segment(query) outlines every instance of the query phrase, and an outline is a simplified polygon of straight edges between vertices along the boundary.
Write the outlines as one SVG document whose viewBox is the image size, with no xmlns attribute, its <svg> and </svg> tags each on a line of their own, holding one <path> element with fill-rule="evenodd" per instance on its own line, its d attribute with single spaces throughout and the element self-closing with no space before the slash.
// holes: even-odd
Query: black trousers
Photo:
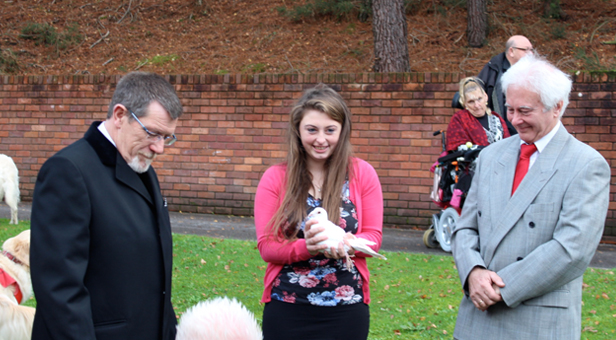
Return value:
<svg viewBox="0 0 616 340">
<path fill-rule="evenodd" d="M 332 307 L 326 307 L 282 302 L 277 300 L 273 300 L 264 306 L 262 326 L 263 328 L 264 340 L 357 340 L 367 339 L 369 330 L 369 321 L 370 317 L 369 306 L 363 303 Z"/>
</svg>

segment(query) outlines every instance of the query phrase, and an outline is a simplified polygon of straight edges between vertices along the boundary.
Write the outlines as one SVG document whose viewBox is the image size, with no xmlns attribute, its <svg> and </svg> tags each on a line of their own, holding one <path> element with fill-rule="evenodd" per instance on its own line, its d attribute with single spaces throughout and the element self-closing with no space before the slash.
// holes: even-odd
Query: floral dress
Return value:
<svg viewBox="0 0 616 340">
<path fill-rule="evenodd" d="M 345 263 L 346 259 L 330 259 L 320 254 L 308 260 L 285 265 L 274 282 L 271 295 L 272 299 L 294 304 L 309 304 L 319 306 L 327 306 L 348 305 L 363 302 L 362 279 L 355 266 L 349 271 Z M 356 208 L 349 198 L 350 191 L 348 181 L 343 186 L 342 195 L 340 227 L 353 234 L 357 233 L 358 224 Z M 309 195 L 307 202 L 307 215 L 317 207 L 321 207 L 322 201 Z M 297 236 L 302 239 L 306 220 L 299 225 L 300 231 Z"/>
</svg>

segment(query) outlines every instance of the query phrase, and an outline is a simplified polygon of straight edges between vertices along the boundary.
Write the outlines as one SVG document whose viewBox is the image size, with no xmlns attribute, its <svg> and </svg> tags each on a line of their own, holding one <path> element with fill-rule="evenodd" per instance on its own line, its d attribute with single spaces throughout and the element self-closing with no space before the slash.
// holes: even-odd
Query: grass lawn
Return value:
<svg viewBox="0 0 616 340">
<path fill-rule="evenodd" d="M 453 259 L 449 256 L 437 256 L 396 252 L 382 252 L 388 257 L 387 261 L 369 259 L 368 263 L 371 273 L 371 323 L 369 339 L 452 339 L 459 302 L 463 295 Z M 265 264 L 260 257 L 254 241 L 209 238 L 201 236 L 174 234 L 173 304 L 179 317 L 189 307 L 200 301 L 217 296 L 235 297 L 247 306 L 260 322 L 263 307 L 259 302 L 262 293 Z M 603 270 L 590 268 L 585 272 L 582 317 L 582 339 L 616 339 L 616 277 L 613 269 Z M 8 219 L 0 219 L 0 242 L 29 227 L 29 222 L 20 222 L 19 227 L 8 225 Z M 35 307 L 35 301 L 31 300 L 27 304 Z"/>
</svg>

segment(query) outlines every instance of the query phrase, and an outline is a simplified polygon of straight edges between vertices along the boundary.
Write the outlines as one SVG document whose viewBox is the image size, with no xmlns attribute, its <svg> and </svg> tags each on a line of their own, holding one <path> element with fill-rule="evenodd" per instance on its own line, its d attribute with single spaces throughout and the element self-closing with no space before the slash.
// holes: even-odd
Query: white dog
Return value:
<svg viewBox="0 0 616 340">
<path fill-rule="evenodd" d="M 10 207 L 11 215 L 10 224 L 18 224 L 18 205 L 20 197 L 18 174 L 18 170 L 11 157 L 1 154 L 0 155 L 0 201 L 4 197 L 6 204 Z"/>
<path fill-rule="evenodd" d="M 0 255 L 0 339 L 7 340 L 30 340 L 35 311 L 35 308 L 19 305 L 31 298 L 33 292 L 30 274 L 29 258 L 30 246 L 30 230 L 25 230 L 16 236 L 8 239 L 4 243 L 2 247 L 3 251 Z"/>
<path fill-rule="evenodd" d="M 196 305 L 188 309 L 181 317 L 177 331 L 176 340 L 262 340 L 263 336 L 261 330 L 252 313 L 234 298 L 231 300 L 226 297 L 220 297 L 200 302 Z"/>
</svg>

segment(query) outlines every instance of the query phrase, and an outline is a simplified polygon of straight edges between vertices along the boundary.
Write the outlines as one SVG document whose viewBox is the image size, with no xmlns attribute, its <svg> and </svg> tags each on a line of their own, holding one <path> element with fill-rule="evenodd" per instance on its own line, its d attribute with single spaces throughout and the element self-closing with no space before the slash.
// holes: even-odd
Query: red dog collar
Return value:
<svg viewBox="0 0 616 340">
<path fill-rule="evenodd" d="M 21 261 L 17 259 L 14 255 L 7 251 L 2 251 L 2 254 L 6 256 L 9 259 L 15 263 L 19 265 L 24 265 Z"/>
</svg>

